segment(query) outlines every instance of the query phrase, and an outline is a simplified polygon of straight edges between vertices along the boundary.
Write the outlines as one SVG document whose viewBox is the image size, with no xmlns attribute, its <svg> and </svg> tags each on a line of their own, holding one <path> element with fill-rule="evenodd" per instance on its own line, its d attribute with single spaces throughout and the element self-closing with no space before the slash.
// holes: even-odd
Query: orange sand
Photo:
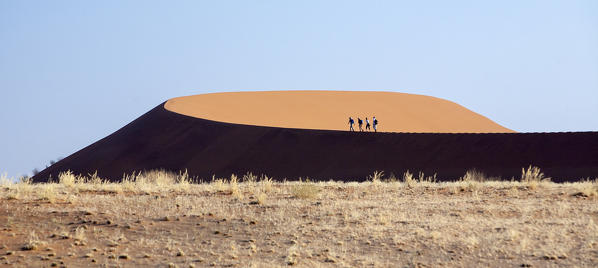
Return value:
<svg viewBox="0 0 598 268">
<path fill-rule="evenodd" d="M 433 97 L 411 94 L 390 92 L 338 91 L 263 91 L 261 92 L 244 92 L 214 93 L 180 97 L 168 100 L 165 106 L 167 110 L 194 117 L 223 122 L 254 125 L 290 128 L 340 130 L 348 130 L 348 116 L 354 117 L 355 123 L 354 129 L 358 130 L 357 117 L 364 119 L 364 129 L 366 116 L 371 120 L 374 115 L 379 121 L 378 132 L 418 132 L 441 133 L 511 133 L 515 131 L 504 127 L 479 114 L 453 102 Z"/>
</svg>

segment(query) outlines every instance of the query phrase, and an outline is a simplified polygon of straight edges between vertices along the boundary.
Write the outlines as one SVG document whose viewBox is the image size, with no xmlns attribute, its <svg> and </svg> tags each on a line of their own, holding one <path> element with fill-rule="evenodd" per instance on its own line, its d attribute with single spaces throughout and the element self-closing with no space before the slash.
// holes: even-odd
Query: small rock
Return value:
<svg viewBox="0 0 598 268">
<path fill-rule="evenodd" d="M 572 196 L 577 197 L 588 197 L 590 196 L 583 192 L 578 192 L 573 194 L 572 195 Z"/>
<path fill-rule="evenodd" d="M 37 246 L 38 245 L 29 243 L 21 247 L 21 250 L 28 251 L 37 249 Z"/>
<path fill-rule="evenodd" d="M 325 262 L 336 263 L 337 261 L 336 259 L 330 256 L 327 256 L 325 260 L 324 260 Z"/>
</svg>

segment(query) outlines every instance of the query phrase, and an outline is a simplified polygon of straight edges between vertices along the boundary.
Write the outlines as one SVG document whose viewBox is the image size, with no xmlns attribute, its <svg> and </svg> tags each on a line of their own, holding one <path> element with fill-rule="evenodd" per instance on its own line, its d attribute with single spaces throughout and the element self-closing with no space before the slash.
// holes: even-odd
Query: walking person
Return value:
<svg viewBox="0 0 598 268">
<path fill-rule="evenodd" d="M 349 120 L 348 125 L 349 123 L 350 127 L 349 131 L 354 131 L 353 124 L 354 124 L 354 120 L 350 117 L 349 116 Z"/>
<path fill-rule="evenodd" d="M 368 131 L 370 130 L 370 123 L 367 117 L 366 116 L 365 122 L 366 120 L 366 125 L 365 130 Z"/>
<path fill-rule="evenodd" d="M 374 115 L 373 120 L 373 128 L 376 133 L 377 131 L 377 129 L 378 121 Z"/>
<path fill-rule="evenodd" d="M 362 126 L 363 124 L 363 120 L 358 117 L 357 120 L 358 120 L 358 124 L 360 132 L 364 131 L 363 130 Z"/>
</svg>

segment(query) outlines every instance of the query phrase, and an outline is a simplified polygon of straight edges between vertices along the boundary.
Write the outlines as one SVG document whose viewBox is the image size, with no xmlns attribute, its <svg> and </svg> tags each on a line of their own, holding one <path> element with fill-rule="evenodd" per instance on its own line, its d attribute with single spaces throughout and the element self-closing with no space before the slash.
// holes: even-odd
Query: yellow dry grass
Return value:
<svg viewBox="0 0 598 268">
<path fill-rule="evenodd" d="M 344 267 L 487 266 L 496 267 L 530 265 L 535 267 L 556 266 L 598 267 L 598 185 L 597 180 L 560 184 L 540 179 L 502 182 L 480 179 L 482 175 L 471 172 L 458 182 L 436 182 L 434 176 L 404 174 L 403 181 L 383 179 L 383 173 L 374 173 L 367 182 L 275 182 L 269 177 L 258 178 L 250 174 L 240 177 L 216 178 L 210 183 L 192 184 L 185 172 L 175 173 L 157 171 L 131 175 L 121 183 L 109 183 L 96 176 L 84 177 L 63 173 L 58 183 L 44 184 L 14 183 L 0 178 L 0 265 L 13 264 L 24 266 L 130 266 L 179 267 L 202 266 L 275 267 L 291 265 L 302 267 Z M 540 175 L 533 169 L 528 169 L 533 174 Z"/>
</svg>

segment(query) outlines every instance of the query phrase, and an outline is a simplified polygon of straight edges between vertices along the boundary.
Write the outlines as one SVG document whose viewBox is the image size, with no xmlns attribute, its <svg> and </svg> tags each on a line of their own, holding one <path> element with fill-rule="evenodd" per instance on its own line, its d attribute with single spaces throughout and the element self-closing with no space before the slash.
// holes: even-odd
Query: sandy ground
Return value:
<svg viewBox="0 0 598 268">
<path fill-rule="evenodd" d="M 364 129 L 366 116 L 373 124 L 372 117 L 376 117 L 380 123 L 377 131 L 388 132 L 421 132 L 444 133 L 509 133 L 514 131 L 501 126 L 487 118 L 453 102 L 433 97 L 406 93 L 363 91 L 260 91 L 258 92 L 237 92 L 205 94 L 174 98 L 168 101 L 165 106 L 168 110 L 195 117 L 230 123 L 291 128 L 338 130 L 349 130 L 348 117 L 353 117 L 355 121 L 354 129 L 358 131 L 357 116 L 364 120 Z"/>
<path fill-rule="evenodd" d="M 16 184 L 5 181 L 0 187 L 0 264 L 18 267 L 83 267 L 90 266 L 113 267 L 197 267 L 206 266 L 229 267 L 275 267 L 291 265 L 301 267 L 481 267 L 552 267 L 561 266 L 598 267 L 598 214 L 596 181 L 570 184 L 557 184 L 534 179 L 521 182 L 481 182 L 471 179 L 450 183 L 435 183 L 425 179 L 404 178 L 398 181 L 380 181 L 380 176 L 373 176 L 369 182 L 359 183 L 321 182 L 294 182 L 278 183 L 249 176 L 217 180 L 208 184 L 190 184 L 184 179 L 135 179 L 116 184 L 89 180 L 85 183 L 64 175 L 59 184 Z"/>
</svg>

